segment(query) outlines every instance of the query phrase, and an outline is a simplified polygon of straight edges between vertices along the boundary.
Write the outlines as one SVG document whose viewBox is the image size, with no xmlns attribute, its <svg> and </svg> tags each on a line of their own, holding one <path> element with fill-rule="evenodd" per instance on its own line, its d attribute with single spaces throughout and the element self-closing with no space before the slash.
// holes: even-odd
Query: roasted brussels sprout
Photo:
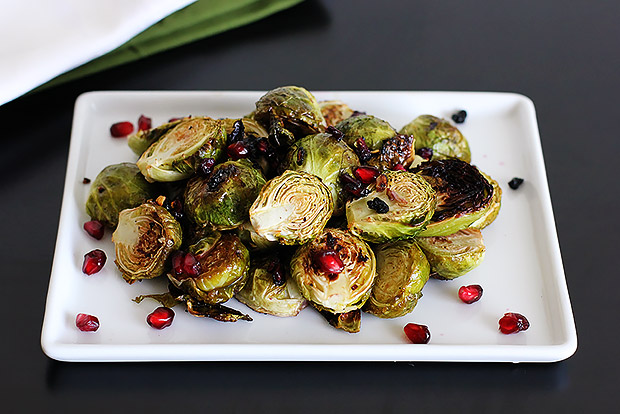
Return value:
<svg viewBox="0 0 620 414">
<path fill-rule="evenodd" d="M 431 148 L 433 151 L 432 160 L 449 158 L 457 158 L 469 163 L 471 160 L 471 155 L 469 145 L 466 139 L 459 130 L 448 121 L 431 115 L 421 115 L 403 127 L 400 131 L 401 134 L 412 135 L 415 139 L 415 147 L 417 151 L 423 148 Z"/>
<path fill-rule="evenodd" d="M 170 130 L 180 123 L 183 120 L 179 119 L 171 122 L 165 123 L 157 127 L 146 130 L 140 130 L 129 136 L 127 141 L 128 145 L 136 155 L 140 156 L 155 142 L 158 140 Z"/>
<path fill-rule="evenodd" d="M 333 213 L 333 202 L 330 190 L 319 178 L 309 173 L 292 171 L 288 170 L 281 175 L 270 180 L 262 189 L 258 197 L 249 210 L 249 214 L 252 225 L 258 235 L 270 241 L 278 241 L 282 244 L 291 245 L 306 243 L 320 234 Z"/>
<path fill-rule="evenodd" d="M 353 147 L 359 138 L 363 137 L 369 149 L 373 151 L 381 149 L 384 141 L 395 136 L 397 134 L 395 129 L 387 122 L 371 115 L 360 115 L 358 116 L 350 117 L 338 123 L 335 127 L 344 134 L 344 139 L 347 144 Z"/>
<path fill-rule="evenodd" d="M 189 177 L 195 173 L 198 164 L 202 159 L 211 158 L 218 160 L 223 152 L 226 141 L 226 134 L 222 121 L 209 118 L 186 118 L 165 133 L 142 154 L 137 162 L 138 167 L 148 181 L 178 181 Z"/>
<path fill-rule="evenodd" d="M 340 173 L 351 173 L 352 168 L 360 165 L 358 157 L 352 149 L 341 140 L 334 138 L 331 134 L 321 133 L 307 136 L 297 141 L 290 149 L 287 156 L 282 165 L 285 170 L 303 171 L 315 175 L 320 178 L 323 183 L 329 187 L 334 204 L 334 214 L 341 214 L 344 210 L 344 194 L 340 180 Z"/>
<path fill-rule="evenodd" d="M 336 126 L 340 122 L 352 116 L 354 112 L 347 104 L 341 101 L 337 100 L 329 100 L 327 101 L 319 101 L 318 103 L 322 114 L 326 122 L 327 126 Z"/>
<path fill-rule="evenodd" d="M 231 229 L 241 226 L 248 218 L 248 210 L 258 195 L 265 182 L 261 172 L 252 166 L 250 162 L 246 160 L 238 161 L 228 161 L 217 165 L 209 176 L 196 176 L 188 181 L 185 193 L 185 212 L 192 221 L 200 226 L 210 226 L 219 230 Z"/>
<path fill-rule="evenodd" d="M 430 272 L 430 265 L 423 252 L 413 240 L 404 240 L 380 245 L 374 250 L 377 262 L 377 274 L 370 297 L 362 310 L 382 318 L 395 318 L 408 314 L 413 310 L 422 294 L 422 290 L 429 278 Z"/>
<path fill-rule="evenodd" d="M 482 216 L 470 225 L 471 228 L 475 228 L 482 229 L 486 227 L 492 223 L 498 216 L 501 205 L 502 191 L 497 181 L 493 179 L 488 175 L 481 171 L 481 173 L 493 187 L 493 193 L 491 201 Z"/>
<path fill-rule="evenodd" d="M 288 275 L 288 266 L 282 263 L 275 253 L 252 261 L 249 278 L 243 289 L 234 296 L 241 302 L 258 312 L 284 317 L 295 316 L 306 306 L 307 302 L 301 295 L 294 281 Z"/>
<path fill-rule="evenodd" d="M 156 278 L 165 272 L 168 258 L 171 252 L 179 248 L 182 241 L 182 230 L 180 225 L 166 209 L 152 202 L 148 202 L 134 208 L 123 210 L 119 215 L 118 225 L 112 236 L 112 240 L 115 245 L 116 258 L 115 263 L 126 281 L 132 283 L 138 280 Z"/>
<path fill-rule="evenodd" d="M 245 134 L 252 135 L 256 137 L 268 137 L 268 132 L 259 124 L 253 119 L 247 118 L 229 118 L 221 119 L 222 122 L 227 135 L 228 137 L 232 134 L 235 127 L 234 123 L 240 120 L 243 124 Z"/>
<path fill-rule="evenodd" d="M 377 178 L 373 191 L 368 195 L 352 201 L 347 204 L 346 213 L 349 231 L 372 243 L 381 243 L 389 241 L 414 237 L 423 230 L 426 224 L 432 217 L 437 202 L 435 192 L 424 178 L 416 174 L 402 171 L 386 171 Z"/>
<path fill-rule="evenodd" d="M 369 296 L 375 277 L 375 256 L 368 244 L 347 231 L 336 229 L 327 229 L 316 239 L 298 248 L 291 261 L 291 273 L 303 296 L 310 301 L 320 310 L 324 310 L 336 314 L 349 312 L 361 308 Z"/>
<path fill-rule="evenodd" d="M 137 166 L 132 163 L 122 163 L 107 166 L 100 172 L 92 183 L 86 205 L 86 212 L 93 220 L 97 220 L 109 227 L 113 228 L 117 226 L 119 214 L 122 210 L 135 207 L 156 196 L 155 188 L 147 182 Z"/>
<path fill-rule="evenodd" d="M 433 277 L 444 279 L 453 279 L 463 275 L 476 267 L 483 261 L 485 253 L 485 248 L 481 232 L 477 229 L 468 228 L 447 236 L 429 237 L 421 237 L 417 239 L 418 244 L 425 254 L 430 264 Z"/>
<path fill-rule="evenodd" d="M 403 169 L 408 169 L 413 163 L 416 158 L 414 143 L 415 141 L 412 136 L 404 135 L 397 135 L 384 141 L 379 152 L 371 158 L 368 162 L 369 165 L 374 166 L 382 170 L 394 170 L 397 166 Z"/>
<path fill-rule="evenodd" d="M 193 267 L 195 274 L 180 272 L 175 269 L 168 273 L 168 277 L 174 286 L 183 291 L 196 300 L 205 302 L 209 304 L 216 304 L 226 302 L 243 287 L 247 279 L 250 262 L 249 252 L 236 235 L 229 233 L 225 233 L 212 245 L 212 238 L 205 244 L 200 240 L 189 247 L 189 251 L 200 265 Z"/>
<path fill-rule="evenodd" d="M 419 234 L 423 237 L 438 236 L 446 236 L 468 227 L 483 215 L 492 201 L 493 187 L 476 167 L 457 159 L 445 159 L 422 163 L 418 169 L 418 173 L 426 179 L 437 193 L 439 202 L 431 220 L 424 231 Z"/>
<path fill-rule="evenodd" d="M 272 123 L 274 119 L 281 123 L 281 126 L 297 137 L 301 137 L 307 135 L 324 131 L 327 126 L 315 97 L 310 92 L 303 88 L 296 86 L 285 86 L 271 90 L 261 97 L 256 103 L 256 110 L 253 115 L 255 120 L 268 129 L 272 127 Z"/>
</svg>

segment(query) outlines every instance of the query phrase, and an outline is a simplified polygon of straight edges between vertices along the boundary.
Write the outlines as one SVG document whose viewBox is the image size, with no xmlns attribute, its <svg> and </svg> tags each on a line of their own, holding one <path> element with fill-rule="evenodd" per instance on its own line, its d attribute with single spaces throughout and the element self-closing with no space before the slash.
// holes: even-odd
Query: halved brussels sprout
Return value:
<svg viewBox="0 0 620 414">
<path fill-rule="evenodd" d="M 258 312 L 284 317 L 295 316 L 306 306 L 307 302 L 301 295 L 294 281 L 288 276 L 288 266 L 283 265 L 276 254 L 272 254 L 252 261 L 249 278 L 243 289 L 237 293 L 235 297 L 241 302 Z"/>
<path fill-rule="evenodd" d="M 252 225 L 250 221 L 248 220 L 234 230 L 246 247 L 248 247 L 251 251 L 258 250 L 264 250 L 276 248 L 281 245 L 276 241 L 271 241 L 259 235 L 255 230 Z"/>
<path fill-rule="evenodd" d="M 306 243 L 319 235 L 332 215 L 333 209 L 333 202 L 330 190 L 318 177 L 308 173 L 287 170 L 281 175 L 270 180 L 262 189 L 258 197 L 249 210 L 250 221 L 257 234 L 270 241 L 278 241 L 282 244 L 291 245 Z"/>
<path fill-rule="evenodd" d="M 359 116 L 350 117 L 338 123 L 335 127 L 344 134 L 344 140 L 349 145 L 353 147 L 358 138 L 363 137 L 367 145 L 370 150 L 379 150 L 382 146 L 384 141 L 395 136 L 397 134 L 395 129 L 387 122 L 371 115 L 357 115 Z"/>
<path fill-rule="evenodd" d="M 423 252 L 413 240 L 404 240 L 380 245 L 374 250 L 377 262 L 377 274 L 371 295 L 364 307 L 364 311 L 382 318 L 395 318 L 408 314 L 413 310 L 422 294 L 422 290 L 429 279 L 430 271 L 430 265 Z"/>
<path fill-rule="evenodd" d="M 485 253 L 485 248 L 482 235 L 479 229 L 468 228 L 447 236 L 429 237 L 421 237 L 416 240 L 423 251 L 430 264 L 434 277 L 442 279 L 453 279 L 465 274 L 479 265 L 483 261 Z"/>
<path fill-rule="evenodd" d="M 493 187 L 476 167 L 457 159 L 444 159 L 422 163 L 418 170 L 418 174 L 422 175 L 430 184 L 436 192 L 438 197 L 438 204 L 433 216 L 426 229 L 420 233 L 420 237 L 441 236 L 446 236 L 454 233 L 469 226 L 483 215 L 492 201 Z"/>
<path fill-rule="evenodd" d="M 165 272 L 168 258 L 171 252 L 179 248 L 182 241 L 182 230 L 180 225 L 166 209 L 152 202 L 148 202 L 134 208 L 123 210 L 119 215 L 118 225 L 112 236 L 112 240 L 115 245 L 116 258 L 115 262 L 123 277 L 129 284 L 138 280 L 156 278 Z"/>
<path fill-rule="evenodd" d="M 266 128 L 271 128 L 273 118 L 278 120 L 284 128 L 291 132 L 297 137 L 303 136 L 324 131 L 327 126 L 321 112 L 318 104 L 314 96 L 304 88 L 296 86 L 284 86 L 269 91 L 256 102 L 256 110 L 253 117 Z"/>
<path fill-rule="evenodd" d="M 481 173 L 493 187 L 493 193 L 492 198 L 490 203 L 481 217 L 470 225 L 471 228 L 475 228 L 482 229 L 488 226 L 495 220 L 499 213 L 501 206 L 502 191 L 497 181 L 493 179 L 488 175 L 481 171 Z"/>
<path fill-rule="evenodd" d="M 353 167 L 360 165 L 357 155 L 347 144 L 327 133 L 321 133 L 307 136 L 297 141 L 290 149 L 282 165 L 283 169 L 306 172 L 317 176 L 330 189 L 334 203 L 334 214 L 341 214 L 344 209 L 344 193 L 339 177 L 343 173 L 351 173 Z"/>
<path fill-rule="evenodd" d="M 226 302 L 243 287 L 247 279 L 250 262 L 249 252 L 236 235 L 229 233 L 224 233 L 209 250 L 207 246 L 211 243 L 204 243 L 198 242 L 189 247 L 189 252 L 193 254 L 200 265 L 199 275 L 193 276 L 185 273 L 177 274 L 173 271 L 168 273 L 168 277 L 174 286 L 180 289 L 196 300 L 205 302 L 209 304 L 216 304 Z"/>
<path fill-rule="evenodd" d="M 337 100 L 328 100 L 324 101 L 320 101 L 318 102 L 320 110 L 328 126 L 336 126 L 340 122 L 352 116 L 354 112 L 347 104 L 341 101 Z"/>
<path fill-rule="evenodd" d="M 88 198 L 86 202 L 86 212 L 93 220 L 97 220 L 109 227 L 113 228 L 117 226 L 119 214 L 122 210 L 135 207 L 156 196 L 155 187 L 147 182 L 137 166 L 132 163 L 120 163 L 105 167 L 97 176 L 91 185 Z"/>
<path fill-rule="evenodd" d="M 183 120 L 179 119 L 147 130 L 140 130 L 128 137 L 127 141 L 128 145 L 136 155 L 140 156 L 155 142 L 158 140 L 170 130 L 180 123 Z"/>
<path fill-rule="evenodd" d="M 349 230 L 363 239 L 373 243 L 381 243 L 389 241 L 414 237 L 424 229 L 426 224 L 432 217 L 437 202 L 435 192 L 424 178 L 416 174 L 402 171 L 386 171 L 377 178 L 376 184 L 369 195 L 349 202 L 347 206 L 346 213 Z"/>
<path fill-rule="evenodd" d="M 414 145 L 415 141 L 413 137 L 408 135 L 396 135 L 386 140 L 384 140 L 379 153 L 373 156 L 368 162 L 369 165 L 374 166 L 382 170 L 393 170 L 398 166 L 407 169 L 412 165 L 416 157 Z"/>
<path fill-rule="evenodd" d="M 148 181 L 178 181 L 189 177 L 195 173 L 198 164 L 202 159 L 211 158 L 218 160 L 223 152 L 226 141 L 226 134 L 222 121 L 203 117 L 184 119 L 166 132 L 142 154 L 137 162 L 138 167 Z"/>
<path fill-rule="evenodd" d="M 459 130 L 448 121 L 431 115 L 421 115 L 403 127 L 400 131 L 401 134 L 412 135 L 415 139 L 415 149 L 418 150 L 422 148 L 430 148 L 434 151 L 431 160 L 450 158 L 457 158 L 469 163 L 471 160 L 471 155 L 469 145 L 466 139 Z"/>
<path fill-rule="evenodd" d="M 188 181 L 185 193 L 185 211 L 190 219 L 200 226 L 210 226 L 219 230 L 231 229 L 241 226 L 248 218 L 248 210 L 258 195 L 265 182 L 261 172 L 257 169 L 247 160 L 238 161 L 229 161 L 216 165 L 212 173 L 208 177 L 196 176 Z"/>
<path fill-rule="evenodd" d="M 337 229 L 327 229 L 316 239 L 298 248 L 291 261 L 291 273 L 303 296 L 314 304 L 318 309 L 338 314 L 360 309 L 369 297 L 375 277 L 375 256 L 368 244 L 349 232 Z M 335 260 L 340 264 L 338 273 L 330 273 L 331 269 L 329 264 Z"/>
</svg>

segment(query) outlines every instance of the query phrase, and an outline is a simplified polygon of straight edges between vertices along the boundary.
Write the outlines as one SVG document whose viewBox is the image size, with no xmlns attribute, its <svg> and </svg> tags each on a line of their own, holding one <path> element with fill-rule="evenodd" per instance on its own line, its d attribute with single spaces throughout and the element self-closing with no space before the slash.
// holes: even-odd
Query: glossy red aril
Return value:
<svg viewBox="0 0 620 414">
<path fill-rule="evenodd" d="M 95 220 L 90 220 L 92 221 L 85 222 L 83 226 L 84 230 L 92 237 L 98 240 L 101 240 L 104 234 L 104 228 L 103 224 L 99 221 Z"/>
<path fill-rule="evenodd" d="M 171 264 L 173 271 L 176 275 L 181 275 L 183 272 L 184 253 L 180 251 L 175 251 L 171 256 Z"/>
<path fill-rule="evenodd" d="M 430 332 L 429 328 L 425 325 L 418 324 L 412 323 L 408 323 L 404 328 L 404 332 L 407 337 L 412 343 L 417 344 L 427 344 L 430 340 Z"/>
<path fill-rule="evenodd" d="M 141 131 L 148 130 L 152 128 L 152 119 L 143 115 L 141 115 L 138 120 L 138 130 Z"/>
<path fill-rule="evenodd" d="M 334 251 L 323 251 L 314 254 L 314 263 L 317 268 L 326 273 L 333 274 L 337 274 L 341 272 L 344 268 L 344 264 L 337 253 Z"/>
<path fill-rule="evenodd" d="M 239 141 L 229 145 L 227 148 L 227 154 L 231 159 L 236 160 L 249 157 L 249 151 L 246 145 L 243 142 Z"/>
<path fill-rule="evenodd" d="M 483 293 L 483 288 L 479 285 L 470 285 L 466 286 L 462 286 L 459 288 L 458 295 L 460 299 L 464 302 L 468 304 L 474 303 L 480 299 Z"/>
<path fill-rule="evenodd" d="M 91 275 L 100 271 L 104 266 L 107 258 L 105 252 L 99 249 L 96 249 L 89 252 L 84 255 L 84 259 L 82 267 L 82 272 L 87 275 Z"/>
<path fill-rule="evenodd" d="M 356 167 L 353 171 L 355 177 L 364 184 L 368 184 L 373 183 L 378 176 L 379 172 L 377 168 L 366 166 L 362 166 L 360 167 Z"/>
<path fill-rule="evenodd" d="M 88 332 L 92 332 L 97 331 L 100 325 L 99 321 L 97 317 L 89 314 L 79 313 L 76 317 L 76 327 L 81 331 Z"/>
<path fill-rule="evenodd" d="M 163 329 L 171 325 L 173 321 L 175 315 L 173 310 L 167 307 L 159 307 L 147 316 L 147 323 L 152 327 L 156 329 Z"/>
<path fill-rule="evenodd" d="M 405 167 L 402 164 L 398 163 L 400 164 L 396 164 L 393 168 L 394 171 L 406 171 Z"/>
<path fill-rule="evenodd" d="M 517 333 L 518 332 L 527 330 L 530 326 L 530 324 L 526 317 L 522 314 L 509 312 L 505 314 L 499 321 L 499 328 L 502 333 L 507 334 Z"/>
<path fill-rule="evenodd" d="M 193 277 L 198 276 L 201 272 L 201 267 L 200 263 L 192 253 L 186 253 L 183 259 L 182 270 L 183 268 L 183 273 Z"/>
<path fill-rule="evenodd" d="M 134 129 L 134 127 L 132 123 L 128 121 L 114 123 L 110 128 L 110 132 L 112 136 L 117 138 L 124 137 L 132 133 Z"/>
</svg>

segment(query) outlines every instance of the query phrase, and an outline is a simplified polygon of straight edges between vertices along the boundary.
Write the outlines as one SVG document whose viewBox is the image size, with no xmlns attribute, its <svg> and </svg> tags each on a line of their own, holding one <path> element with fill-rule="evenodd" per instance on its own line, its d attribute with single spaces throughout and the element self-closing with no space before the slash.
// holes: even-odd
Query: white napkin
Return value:
<svg viewBox="0 0 620 414">
<path fill-rule="evenodd" d="M 116 48 L 168 15 L 194 2 L 196 0 L 0 0 L 0 105 L 10 101 L 61 74 L 108 52 Z"/>
</svg>

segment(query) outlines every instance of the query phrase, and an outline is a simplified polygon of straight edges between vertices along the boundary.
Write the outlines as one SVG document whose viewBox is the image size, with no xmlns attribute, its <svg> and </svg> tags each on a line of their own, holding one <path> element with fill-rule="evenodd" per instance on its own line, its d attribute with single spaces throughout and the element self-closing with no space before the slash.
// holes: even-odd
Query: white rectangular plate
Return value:
<svg viewBox="0 0 620 414">
<path fill-rule="evenodd" d="M 317 99 L 340 99 L 355 109 L 380 117 L 398 129 L 420 114 L 433 114 L 447 119 L 460 108 L 468 111 L 466 122 L 459 127 L 470 143 L 473 163 L 498 181 L 503 190 L 502 209 L 496 221 L 483 231 L 487 251 L 484 263 L 466 275 L 453 281 L 430 280 L 424 289 L 424 296 L 411 314 L 395 319 L 381 319 L 364 313 L 361 332 L 353 335 L 331 328 L 313 308 L 305 308 L 297 318 L 281 318 L 260 314 L 233 300 L 226 304 L 250 314 L 254 322 L 224 323 L 192 316 L 177 307 L 173 326 L 160 331 L 147 326 L 145 318 L 159 304 L 149 299 L 138 305 L 130 300 L 138 295 L 165 292 L 167 283 L 162 279 L 127 285 L 114 265 L 114 250 L 109 231 L 101 242 L 90 238 L 81 227 L 88 219 L 84 206 L 90 186 L 82 183 L 84 176 L 93 179 L 107 165 L 136 159 L 124 140 L 110 137 L 109 125 L 126 119 L 135 123 L 141 113 L 151 117 L 155 126 L 177 116 L 204 115 L 215 117 L 240 117 L 251 112 L 262 92 L 93 92 L 80 96 L 76 105 L 61 216 L 41 338 L 43 351 L 52 358 L 65 361 L 320 361 L 475 361 L 550 362 L 565 359 L 574 353 L 578 343 L 557 238 L 533 102 L 521 95 L 508 93 L 446 92 L 316 92 Z M 528 331 L 510 335 L 500 334 L 497 322 L 505 312 L 523 313 L 532 324 Z M 80 272 L 84 254 L 97 247 L 106 251 L 109 260 L 102 271 L 89 277 Z M 409 321 L 427 325 L 432 333 L 429 345 L 410 345 L 402 330 Z M 466 306 L 456 295 L 460 285 L 481 284 L 485 292 L 480 302 Z M 96 333 L 82 333 L 74 326 L 77 313 L 97 315 L 102 325 Z M 512 190 L 506 185 L 515 175 L 526 180 L 518 190 Z"/>
</svg>

